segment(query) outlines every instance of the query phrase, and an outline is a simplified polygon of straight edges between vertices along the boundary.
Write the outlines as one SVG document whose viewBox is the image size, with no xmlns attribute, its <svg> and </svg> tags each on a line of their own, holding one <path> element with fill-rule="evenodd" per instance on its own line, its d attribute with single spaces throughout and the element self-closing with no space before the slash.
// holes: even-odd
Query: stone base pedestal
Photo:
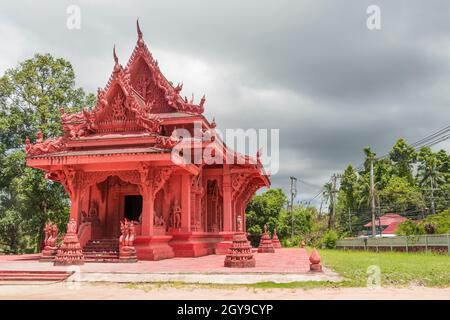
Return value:
<svg viewBox="0 0 450 320">
<path fill-rule="evenodd" d="M 322 267 L 321 264 L 310 264 L 310 271 L 313 272 L 320 272 L 322 271 Z"/>
<path fill-rule="evenodd" d="M 131 263 L 136 262 L 138 261 L 137 257 L 136 250 L 134 247 L 124 246 L 125 247 L 121 247 L 119 251 L 119 261 L 125 263 Z"/>
<path fill-rule="evenodd" d="M 224 267 L 237 268 L 246 268 L 255 267 L 256 263 L 255 259 L 253 256 L 252 249 L 250 245 L 244 232 L 239 232 L 241 233 L 236 233 L 233 237 L 233 241 L 232 245 L 229 250 L 224 261 Z"/>
<path fill-rule="evenodd" d="M 138 260 L 159 260 L 171 258 L 175 256 L 173 249 L 168 243 L 172 238 L 172 236 L 155 236 L 149 237 L 141 236 L 137 236 L 134 242 L 134 246 L 136 250 L 136 253 Z"/>
<path fill-rule="evenodd" d="M 41 255 L 39 259 L 39 262 L 53 262 L 54 259 L 57 253 L 57 248 L 55 247 L 45 247 L 41 253 Z"/>
<path fill-rule="evenodd" d="M 173 248 L 176 257 L 195 257 L 207 255 L 214 254 L 218 243 L 222 240 L 222 237 L 217 233 L 214 234 L 202 232 L 181 232 L 179 233 L 174 233 L 172 239 L 169 244 Z"/>
<path fill-rule="evenodd" d="M 280 242 L 276 234 L 275 234 L 272 239 L 272 244 L 275 249 L 281 249 L 282 247 Z"/>
<path fill-rule="evenodd" d="M 258 249 L 258 253 L 274 253 L 275 251 L 272 241 L 269 234 L 266 232 L 264 232 L 261 237 L 260 242 Z"/>
<path fill-rule="evenodd" d="M 65 265 L 84 265 L 84 258 L 77 234 L 74 232 L 68 232 L 64 237 L 62 245 L 58 248 L 56 256 L 54 260 L 54 266 Z"/>
</svg>

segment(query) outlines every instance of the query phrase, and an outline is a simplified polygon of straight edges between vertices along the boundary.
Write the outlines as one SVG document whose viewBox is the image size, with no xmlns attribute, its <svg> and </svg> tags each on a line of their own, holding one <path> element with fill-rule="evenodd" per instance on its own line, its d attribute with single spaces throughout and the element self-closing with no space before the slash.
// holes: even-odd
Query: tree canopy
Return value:
<svg viewBox="0 0 450 320">
<path fill-rule="evenodd" d="M 75 75 L 72 65 L 62 58 L 56 58 L 48 54 L 36 54 L 35 56 L 22 62 L 16 68 L 8 69 L 0 79 L 0 233 L 0 251 L 8 253 L 32 252 L 38 250 L 41 244 L 42 228 L 48 218 L 58 223 L 61 230 L 65 229 L 64 223 L 68 214 L 69 201 L 61 185 L 45 179 L 42 172 L 26 167 L 25 162 L 24 142 L 26 136 L 34 137 L 39 130 L 47 137 L 62 135 L 59 108 L 64 107 L 69 112 L 79 111 L 84 107 L 92 107 L 95 101 L 95 96 L 91 94 L 86 95 L 82 89 L 75 86 Z"/>
</svg>

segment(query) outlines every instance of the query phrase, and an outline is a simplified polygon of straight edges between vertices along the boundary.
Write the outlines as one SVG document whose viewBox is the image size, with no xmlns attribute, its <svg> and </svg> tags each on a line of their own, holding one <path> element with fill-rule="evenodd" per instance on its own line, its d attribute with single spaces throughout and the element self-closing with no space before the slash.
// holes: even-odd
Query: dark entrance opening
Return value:
<svg viewBox="0 0 450 320">
<path fill-rule="evenodd" d="M 129 196 L 125 196 L 124 213 L 124 217 L 129 220 L 134 221 L 140 221 L 140 217 L 142 212 L 142 196 L 140 195 L 127 195 Z"/>
</svg>

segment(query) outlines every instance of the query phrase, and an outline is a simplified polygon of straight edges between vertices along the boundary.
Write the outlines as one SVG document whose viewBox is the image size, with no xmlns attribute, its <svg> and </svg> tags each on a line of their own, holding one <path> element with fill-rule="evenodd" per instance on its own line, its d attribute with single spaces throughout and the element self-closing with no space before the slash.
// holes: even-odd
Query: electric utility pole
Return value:
<svg viewBox="0 0 450 320">
<path fill-rule="evenodd" d="M 336 205 L 336 196 L 335 196 L 338 191 L 337 188 L 337 179 L 341 177 L 341 175 L 339 174 L 333 174 L 332 177 L 331 197 L 331 204 L 332 208 L 331 217 L 329 223 L 329 227 L 330 229 L 334 229 L 335 227 L 335 221 L 336 213 L 335 209 Z"/>
<path fill-rule="evenodd" d="M 351 212 L 351 208 L 348 208 L 349 220 L 349 231 L 351 235 L 352 232 L 352 225 Z"/>
<path fill-rule="evenodd" d="M 374 169 L 373 167 L 374 159 L 372 155 L 370 158 L 370 194 L 371 210 L 372 230 L 372 236 L 375 237 L 376 233 L 376 227 L 375 223 L 376 219 L 375 196 L 374 175 Z"/>
<path fill-rule="evenodd" d="M 294 239 L 294 224 L 293 207 L 293 203 L 295 198 L 297 194 L 297 178 L 292 176 L 290 178 L 291 185 L 290 192 L 291 197 L 290 200 L 290 204 L 289 208 L 291 215 L 291 241 L 295 240 Z"/>
<path fill-rule="evenodd" d="M 439 190 L 434 188 L 434 180 L 432 175 L 430 178 L 430 182 L 431 202 L 431 210 L 432 214 L 436 214 L 435 207 L 434 190 Z"/>
</svg>

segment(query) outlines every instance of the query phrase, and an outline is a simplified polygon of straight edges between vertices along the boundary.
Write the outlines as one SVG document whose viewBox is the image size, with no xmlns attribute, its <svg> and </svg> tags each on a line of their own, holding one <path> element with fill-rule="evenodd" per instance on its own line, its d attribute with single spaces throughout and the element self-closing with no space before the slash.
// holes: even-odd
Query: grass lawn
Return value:
<svg viewBox="0 0 450 320">
<path fill-rule="evenodd" d="M 381 253 L 360 251 L 326 250 L 319 250 L 324 265 L 334 270 L 342 276 L 346 278 L 345 285 L 352 286 L 365 286 L 367 281 L 367 268 L 372 265 L 378 266 L 381 271 L 381 286 L 401 286 L 410 284 L 428 286 L 450 286 L 450 255 L 426 253 L 379 252 Z"/>
</svg>

